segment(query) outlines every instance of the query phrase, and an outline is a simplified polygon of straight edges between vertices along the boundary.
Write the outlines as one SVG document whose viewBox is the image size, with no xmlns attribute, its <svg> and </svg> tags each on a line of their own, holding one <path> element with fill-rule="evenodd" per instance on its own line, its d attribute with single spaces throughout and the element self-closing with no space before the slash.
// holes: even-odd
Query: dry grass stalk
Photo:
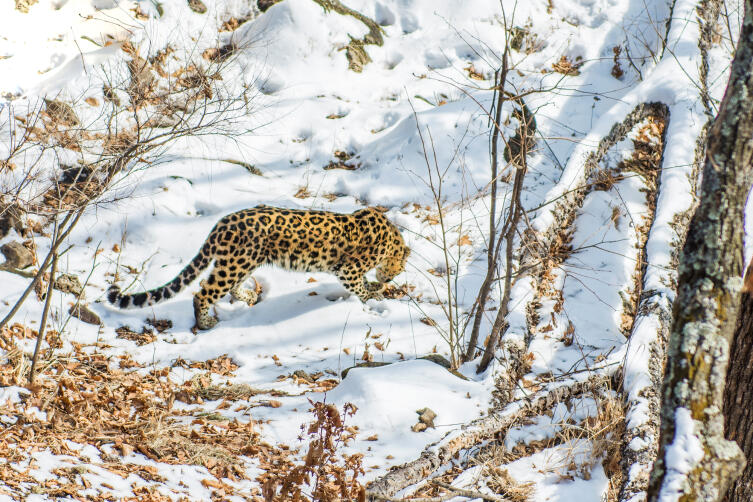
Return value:
<svg viewBox="0 0 753 502">
<path fill-rule="evenodd" d="M 482 471 L 482 475 L 484 476 L 486 485 L 495 493 L 503 493 L 512 502 L 530 502 L 534 493 L 533 483 L 529 482 L 521 483 L 512 478 L 507 470 L 497 466 L 489 465 L 485 465 Z"/>
</svg>

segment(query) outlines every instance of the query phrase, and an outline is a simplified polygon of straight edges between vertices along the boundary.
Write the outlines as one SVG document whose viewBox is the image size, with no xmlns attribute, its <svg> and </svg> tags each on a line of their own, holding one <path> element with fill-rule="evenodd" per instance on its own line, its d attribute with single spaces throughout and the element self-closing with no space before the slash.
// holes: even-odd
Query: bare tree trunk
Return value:
<svg viewBox="0 0 753 502">
<path fill-rule="evenodd" d="M 36 341 L 34 350 L 31 361 L 31 366 L 28 378 L 29 384 L 33 384 L 34 382 L 35 373 L 40 347 L 45 334 L 49 310 L 51 302 L 55 280 L 56 268 L 57 266 L 58 254 L 54 253 L 52 259 L 50 277 L 46 294 L 40 326 Z M 55 233 L 57 236 L 57 231 Z"/>
<path fill-rule="evenodd" d="M 699 206 L 691 222 L 680 265 L 678 295 L 675 302 L 663 391 L 660 450 L 652 472 L 648 500 L 670 499 L 715 501 L 721 498 L 743 467 L 744 459 L 740 447 L 724 438 L 722 406 L 729 351 L 738 311 L 742 271 L 743 208 L 753 173 L 753 74 L 753 0 L 745 0 L 745 15 L 727 89 L 708 138 Z"/>
<path fill-rule="evenodd" d="M 507 71 L 508 44 L 506 44 L 502 65 L 499 74 L 495 74 L 495 86 L 496 100 L 491 135 L 491 183 L 489 229 L 489 239 L 487 249 L 487 268 L 485 278 L 480 288 L 474 307 L 475 313 L 470 337 L 462 361 L 467 362 L 474 358 L 478 349 L 477 345 L 481 323 L 484 315 L 486 304 L 497 268 L 497 264 L 499 256 L 497 250 L 499 249 L 495 242 L 498 230 L 497 213 L 496 205 L 497 201 L 498 176 L 499 166 L 498 143 L 500 132 L 501 111 L 505 100 L 504 88 L 506 83 Z"/>
<path fill-rule="evenodd" d="M 753 363 L 753 292 L 753 274 L 749 266 L 731 349 L 724 396 L 725 435 L 727 439 L 735 441 L 743 450 L 747 463 L 740 477 L 733 482 L 724 500 L 728 502 L 747 502 L 753 500 Z"/>
</svg>

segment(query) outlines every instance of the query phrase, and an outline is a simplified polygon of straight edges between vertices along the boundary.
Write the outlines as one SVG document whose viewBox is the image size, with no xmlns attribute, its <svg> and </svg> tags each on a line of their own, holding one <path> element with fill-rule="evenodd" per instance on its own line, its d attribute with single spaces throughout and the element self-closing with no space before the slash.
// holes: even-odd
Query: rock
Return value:
<svg viewBox="0 0 753 502">
<path fill-rule="evenodd" d="M 441 366 L 449 370 L 451 368 L 451 364 L 446 358 L 439 354 L 432 353 L 421 357 L 418 359 L 426 360 L 432 362 Z"/>
<path fill-rule="evenodd" d="M 410 429 L 414 432 L 422 432 L 428 428 L 426 424 L 420 422 L 415 424 Z"/>
<path fill-rule="evenodd" d="M 200 0 L 188 0 L 188 5 L 191 10 L 197 13 L 202 14 L 206 13 L 207 12 L 207 8 L 205 4 Z"/>
<path fill-rule="evenodd" d="M 344 379 L 349 371 L 354 368 L 371 368 L 385 366 L 392 363 L 382 362 L 369 361 L 367 362 L 363 362 L 351 367 L 347 368 L 342 371 L 341 376 Z"/>
<path fill-rule="evenodd" d="M 262 12 L 264 12 L 268 9 L 273 5 L 280 2 L 282 0 L 257 0 L 257 5 L 258 9 Z"/>
<path fill-rule="evenodd" d="M 310 383 L 314 382 L 314 378 L 309 374 L 303 370 L 296 370 L 292 375 L 296 377 Z"/>
<path fill-rule="evenodd" d="M 55 100 L 45 99 L 46 111 L 50 118 L 57 123 L 67 126 L 76 126 L 81 123 L 72 107 L 67 103 Z"/>
<path fill-rule="evenodd" d="M 98 315 L 90 310 L 85 304 L 80 304 L 77 306 L 73 304 L 69 310 L 69 314 L 81 320 L 82 322 L 94 325 L 100 325 L 102 324 L 101 320 Z"/>
<path fill-rule="evenodd" d="M 27 248 L 17 241 L 13 241 L 4 245 L 0 249 L 6 259 L 5 265 L 18 269 L 22 269 L 32 265 L 34 262 L 34 254 Z"/>
<path fill-rule="evenodd" d="M 72 294 L 77 297 L 81 297 L 83 290 L 83 288 L 77 276 L 69 274 L 61 274 L 55 279 L 54 288 L 62 292 Z"/>
<path fill-rule="evenodd" d="M 0 238 L 5 238 L 12 228 L 19 236 L 24 234 L 26 225 L 25 224 L 25 212 L 18 204 L 9 204 L 7 205 L 0 203 Z"/>
<path fill-rule="evenodd" d="M 438 415 L 432 410 L 428 408 L 423 408 L 415 411 L 419 416 L 419 422 L 426 425 L 428 427 L 434 428 L 434 420 Z"/>
</svg>

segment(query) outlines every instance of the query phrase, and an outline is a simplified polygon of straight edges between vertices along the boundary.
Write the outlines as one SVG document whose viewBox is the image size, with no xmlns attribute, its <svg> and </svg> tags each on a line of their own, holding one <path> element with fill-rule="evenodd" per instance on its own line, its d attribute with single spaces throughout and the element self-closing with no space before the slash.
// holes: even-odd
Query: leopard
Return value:
<svg viewBox="0 0 753 502">
<path fill-rule="evenodd" d="M 201 272 L 214 265 L 208 277 L 200 283 L 201 289 L 194 294 L 193 302 L 195 321 L 194 329 L 205 330 L 213 328 L 219 321 L 209 310 L 229 292 L 232 299 L 253 306 L 260 298 L 255 290 L 242 287 L 244 283 L 259 266 L 270 265 L 297 272 L 326 272 L 335 275 L 347 290 L 363 302 L 383 299 L 387 283 L 403 272 L 410 252 L 397 226 L 386 217 L 381 209 L 368 207 L 349 214 L 317 210 L 291 209 L 260 205 L 226 215 L 213 227 L 199 251 L 174 279 L 159 287 L 141 293 L 125 294 L 114 284 L 107 290 L 107 301 L 118 308 L 142 308 L 170 299 L 194 281 Z M 367 280 L 366 273 L 374 269 L 377 282 Z"/>
</svg>

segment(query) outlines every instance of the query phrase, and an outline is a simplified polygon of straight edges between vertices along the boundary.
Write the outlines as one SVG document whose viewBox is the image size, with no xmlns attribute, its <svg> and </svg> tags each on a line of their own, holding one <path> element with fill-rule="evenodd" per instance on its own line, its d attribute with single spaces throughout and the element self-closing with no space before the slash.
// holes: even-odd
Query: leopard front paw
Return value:
<svg viewBox="0 0 753 502">
<path fill-rule="evenodd" d="M 366 284 L 367 294 L 365 295 L 365 299 L 384 300 L 384 294 L 385 286 L 380 283 L 370 282 Z"/>
</svg>

